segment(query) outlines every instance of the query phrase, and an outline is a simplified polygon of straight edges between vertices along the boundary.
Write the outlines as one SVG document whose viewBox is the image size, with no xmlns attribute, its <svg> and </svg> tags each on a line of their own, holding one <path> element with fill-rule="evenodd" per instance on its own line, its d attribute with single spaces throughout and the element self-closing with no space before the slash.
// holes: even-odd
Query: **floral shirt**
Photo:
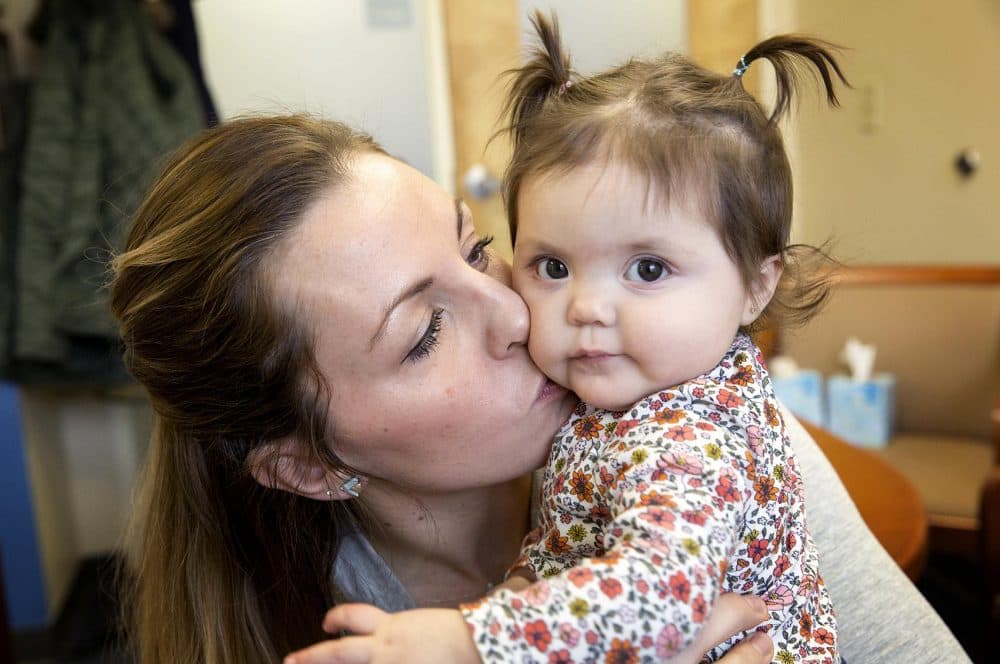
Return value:
<svg viewBox="0 0 1000 664">
<path fill-rule="evenodd" d="M 761 627 L 774 641 L 776 662 L 838 662 L 835 621 L 830 599 L 818 572 L 818 554 L 806 528 L 802 483 L 760 352 L 746 335 L 740 334 L 717 367 L 700 377 L 649 396 L 625 412 L 605 411 L 581 404 L 556 436 L 545 474 L 540 525 L 527 537 L 517 566 L 527 566 L 540 580 L 519 594 L 506 589 L 461 608 L 484 662 L 653 662 L 672 657 L 692 641 L 719 593 L 730 591 L 765 597 L 772 619 Z M 715 660 L 746 635 L 742 633 L 708 653 Z"/>
</svg>

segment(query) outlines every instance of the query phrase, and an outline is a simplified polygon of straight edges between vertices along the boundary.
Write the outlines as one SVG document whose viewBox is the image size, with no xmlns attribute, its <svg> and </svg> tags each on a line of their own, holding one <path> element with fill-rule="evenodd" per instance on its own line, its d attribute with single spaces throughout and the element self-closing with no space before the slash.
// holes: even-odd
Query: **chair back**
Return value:
<svg viewBox="0 0 1000 664">
<path fill-rule="evenodd" d="M 802 329 L 781 331 L 778 344 L 781 354 L 793 357 L 803 368 L 815 368 L 827 375 L 848 372 L 838 357 L 847 339 L 852 336 L 877 347 L 875 370 L 896 375 L 896 430 L 905 433 L 921 433 L 993 439 L 995 431 L 991 416 L 1000 392 L 1000 266 L 978 267 L 907 266 L 858 266 L 839 269 L 828 305 Z"/>
</svg>

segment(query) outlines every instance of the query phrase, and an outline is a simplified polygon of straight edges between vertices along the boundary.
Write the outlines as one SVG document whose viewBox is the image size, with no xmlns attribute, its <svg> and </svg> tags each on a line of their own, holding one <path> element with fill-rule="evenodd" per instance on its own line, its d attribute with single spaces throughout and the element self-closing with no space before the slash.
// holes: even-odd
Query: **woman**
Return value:
<svg viewBox="0 0 1000 664">
<path fill-rule="evenodd" d="M 124 252 L 115 260 L 112 306 L 120 325 L 128 367 L 148 391 L 156 414 L 155 430 L 127 542 L 135 591 L 130 604 L 140 658 L 146 662 L 266 662 L 319 639 L 318 620 L 327 606 L 345 599 L 373 602 L 389 610 L 413 606 L 449 606 L 481 594 L 501 577 L 528 526 L 532 470 L 543 464 L 552 434 L 573 406 L 573 397 L 544 379 L 526 354 L 527 311 L 506 283 L 506 268 L 475 235 L 467 210 L 421 174 L 384 154 L 370 139 L 336 123 L 290 117 L 239 120 L 210 130 L 180 151 L 167 166 L 138 212 Z M 846 659 L 872 662 L 865 651 L 851 651 L 850 621 L 843 614 Z M 830 563 L 823 566 L 838 605 L 869 606 L 867 599 L 838 598 Z M 853 513 L 830 517 L 838 527 L 864 530 Z M 835 538 L 817 535 L 821 553 L 835 548 Z M 810 493 L 810 506 L 826 502 L 821 488 Z M 867 581 L 875 570 L 846 570 Z M 730 632 L 756 621 L 727 621 Z M 875 647 L 896 647 L 884 635 Z"/>
</svg>

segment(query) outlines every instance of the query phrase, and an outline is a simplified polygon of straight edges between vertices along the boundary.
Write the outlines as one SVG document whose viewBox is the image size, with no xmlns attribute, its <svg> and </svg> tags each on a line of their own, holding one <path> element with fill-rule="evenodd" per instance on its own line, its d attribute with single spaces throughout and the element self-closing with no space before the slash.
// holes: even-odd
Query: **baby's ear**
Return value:
<svg viewBox="0 0 1000 664">
<path fill-rule="evenodd" d="M 749 325 L 757 319 L 769 303 L 775 292 L 783 271 L 782 259 L 780 254 L 775 254 L 765 259 L 761 264 L 759 273 L 755 282 L 750 287 L 750 295 L 747 299 L 741 322 L 743 326 Z"/>
<path fill-rule="evenodd" d="M 311 499 L 328 501 L 352 499 L 357 496 L 356 488 L 364 482 L 360 479 L 350 486 L 356 490 L 353 494 L 344 489 L 344 485 L 348 478 L 346 474 L 342 476 L 330 470 L 324 465 L 299 442 L 291 438 L 287 438 L 262 444 L 250 452 L 247 462 L 251 474 L 258 483 L 265 487 L 285 491 Z"/>
</svg>

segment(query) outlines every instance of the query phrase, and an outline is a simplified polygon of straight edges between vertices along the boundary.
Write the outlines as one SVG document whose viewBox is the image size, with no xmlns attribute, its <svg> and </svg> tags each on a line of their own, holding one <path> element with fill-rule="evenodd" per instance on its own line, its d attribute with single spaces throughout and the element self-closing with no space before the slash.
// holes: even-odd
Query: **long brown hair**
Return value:
<svg viewBox="0 0 1000 664">
<path fill-rule="evenodd" d="M 510 71 L 511 83 L 503 114 L 505 128 L 514 141 L 513 156 L 504 177 L 503 189 L 512 236 L 516 239 L 519 193 L 526 177 L 567 170 L 597 160 L 619 160 L 643 176 L 656 195 L 664 199 L 696 193 L 700 209 L 713 224 L 748 288 L 756 283 L 762 262 L 771 255 L 781 255 L 784 269 L 777 291 L 758 321 L 798 324 L 811 317 L 827 297 L 830 259 L 821 248 L 789 244 L 792 215 L 792 177 L 777 121 L 788 111 L 804 74 L 820 78 L 829 104 L 837 105 L 834 76 L 847 83 L 834 56 L 835 46 L 817 39 L 794 34 L 770 38 L 753 47 L 741 60 L 745 67 L 759 58 L 770 61 L 777 79 L 777 101 L 770 115 L 743 87 L 740 76 L 715 74 L 679 54 L 669 53 L 653 59 L 637 59 L 591 76 L 577 77 L 560 39 L 557 22 L 536 11 L 533 20 L 539 43 L 523 67 Z"/>
<path fill-rule="evenodd" d="M 333 603 L 329 576 L 342 529 L 359 518 L 354 503 L 314 501 L 258 485 L 249 472 L 248 454 L 269 442 L 292 439 L 312 458 L 332 470 L 339 466 L 327 443 L 327 391 L 313 357 L 311 332 L 291 306 L 275 301 L 268 259 L 278 243 L 295 228 L 313 200 L 349 177 L 350 158 L 360 151 L 381 151 L 371 138 L 335 122 L 292 116 L 233 120 L 207 131 L 179 150 L 167 164 L 135 216 L 124 251 L 114 259 L 110 306 L 119 323 L 127 368 L 147 390 L 155 413 L 154 431 L 126 539 L 127 617 L 136 654 L 142 662 L 273 662 L 286 653 L 323 637 L 319 627 L 323 611 Z M 265 455 L 264 464 L 275 474 L 278 458 Z"/>
</svg>

